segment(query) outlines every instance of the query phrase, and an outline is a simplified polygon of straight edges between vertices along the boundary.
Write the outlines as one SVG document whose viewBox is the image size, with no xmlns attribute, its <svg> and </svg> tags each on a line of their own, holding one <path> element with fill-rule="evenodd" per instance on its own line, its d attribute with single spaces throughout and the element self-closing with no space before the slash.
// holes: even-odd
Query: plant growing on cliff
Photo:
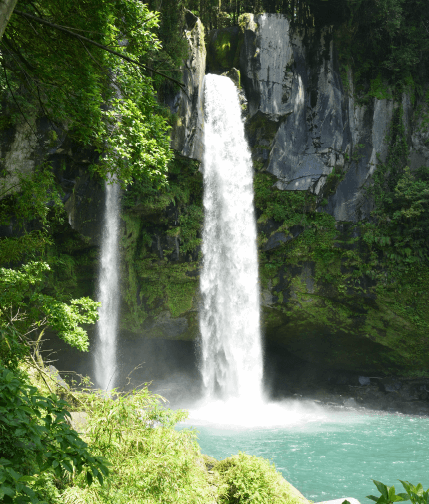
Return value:
<svg viewBox="0 0 429 504">
<path fill-rule="evenodd" d="M 167 132 L 169 127 L 157 104 L 152 84 L 152 74 L 159 72 L 148 65 L 149 55 L 161 48 L 154 32 L 158 24 L 158 15 L 149 11 L 146 5 L 137 0 L 99 2 L 95 0 L 33 2 L 28 0 L 22 0 L 12 15 L 1 42 L 0 88 L 7 101 L 3 103 L 3 113 L 17 120 L 24 120 L 35 133 L 37 116 L 46 116 L 53 130 L 66 129 L 70 136 L 83 144 L 95 147 L 99 154 L 92 159 L 92 169 L 105 177 L 109 173 L 116 174 L 125 184 L 142 174 L 150 174 L 159 186 L 164 183 L 167 163 L 171 157 Z"/>
<path fill-rule="evenodd" d="M 365 241 L 383 252 L 388 261 L 394 268 L 405 269 L 414 264 L 425 262 L 429 259 L 429 246 L 427 239 L 429 228 L 429 167 L 422 167 L 413 173 L 407 165 L 407 161 L 409 149 L 406 141 L 402 110 L 400 107 L 395 113 L 387 140 L 389 149 L 386 161 L 379 164 L 373 175 L 373 180 L 368 189 L 368 194 L 373 197 L 375 208 L 372 213 L 374 221 L 366 225 Z"/>
<path fill-rule="evenodd" d="M 10 177 L 0 178 L 0 225 L 9 227 L 13 232 L 12 236 L 0 236 L 0 264 L 12 264 L 18 261 L 25 261 L 44 251 L 47 244 L 51 243 L 50 230 L 51 224 L 62 220 L 63 207 L 51 165 L 44 163 L 34 169 L 33 173 L 15 173 Z"/>
</svg>

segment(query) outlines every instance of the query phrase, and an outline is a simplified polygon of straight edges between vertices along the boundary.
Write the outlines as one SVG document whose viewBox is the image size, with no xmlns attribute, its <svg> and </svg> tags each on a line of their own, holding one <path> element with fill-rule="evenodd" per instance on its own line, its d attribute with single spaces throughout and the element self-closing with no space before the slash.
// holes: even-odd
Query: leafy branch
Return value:
<svg viewBox="0 0 429 504">
<path fill-rule="evenodd" d="M 154 69 L 124 54 L 114 50 L 106 46 L 84 36 L 76 33 L 65 27 L 48 21 L 42 18 L 15 9 L 14 13 L 26 18 L 37 22 L 63 32 L 84 42 L 86 42 L 114 55 L 119 57 L 125 61 L 144 69 L 145 71 L 154 73 L 161 76 L 170 81 L 180 86 L 180 87 L 186 95 L 186 91 L 183 83 L 169 76 L 164 73 Z"/>
</svg>

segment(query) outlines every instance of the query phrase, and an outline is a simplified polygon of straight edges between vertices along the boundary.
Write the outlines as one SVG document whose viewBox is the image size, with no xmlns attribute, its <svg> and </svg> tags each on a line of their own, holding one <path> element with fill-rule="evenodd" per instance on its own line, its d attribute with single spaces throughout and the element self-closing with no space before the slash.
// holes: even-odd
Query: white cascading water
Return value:
<svg viewBox="0 0 429 504">
<path fill-rule="evenodd" d="M 118 241 L 119 237 L 120 187 L 113 177 L 106 184 L 105 212 L 102 235 L 101 255 L 100 260 L 98 293 L 97 297 L 101 305 L 99 309 L 99 317 L 96 330 L 96 345 L 94 357 L 95 361 L 95 378 L 97 386 L 103 390 L 108 391 L 115 387 L 117 334 L 119 303 L 119 258 Z"/>
<path fill-rule="evenodd" d="M 200 327 L 202 338 L 202 352 L 201 371 L 207 399 L 219 398 L 223 400 L 233 399 L 245 403 L 250 401 L 254 404 L 262 400 L 263 359 L 260 329 L 258 266 L 253 198 L 253 171 L 250 153 L 245 138 L 237 89 L 228 77 L 209 74 L 205 77 L 204 174 L 204 195 L 203 268 L 200 280 L 202 303 L 200 311 Z"/>
</svg>

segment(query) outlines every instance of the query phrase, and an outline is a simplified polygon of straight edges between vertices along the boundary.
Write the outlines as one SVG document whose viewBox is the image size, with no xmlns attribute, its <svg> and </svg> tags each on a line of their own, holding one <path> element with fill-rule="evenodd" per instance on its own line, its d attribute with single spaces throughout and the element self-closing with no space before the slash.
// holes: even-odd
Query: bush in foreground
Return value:
<svg viewBox="0 0 429 504">
<path fill-rule="evenodd" d="M 150 504 L 154 503 L 173 504 L 201 504 L 214 502 L 214 492 L 208 482 L 206 470 L 202 462 L 195 432 L 191 430 L 175 431 L 174 426 L 177 422 L 186 419 L 187 413 L 183 411 L 173 411 L 160 408 L 161 397 L 153 394 L 146 387 L 124 394 L 112 393 L 111 397 L 83 394 L 84 408 L 88 413 L 88 422 L 83 436 L 94 454 L 104 457 L 111 462 L 109 477 L 102 486 L 96 480 L 89 488 L 81 475 L 61 495 L 61 504 L 97 503 L 134 504 Z"/>
<path fill-rule="evenodd" d="M 219 476 L 219 503 L 224 504 L 303 504 L 309 502 L 293 486 L 289 484 L 268 460 L 245 454 L 240 452 L 239 454 L 228 458 L 221 461 L 216 464 L 213 469 Z"/>
</svg>

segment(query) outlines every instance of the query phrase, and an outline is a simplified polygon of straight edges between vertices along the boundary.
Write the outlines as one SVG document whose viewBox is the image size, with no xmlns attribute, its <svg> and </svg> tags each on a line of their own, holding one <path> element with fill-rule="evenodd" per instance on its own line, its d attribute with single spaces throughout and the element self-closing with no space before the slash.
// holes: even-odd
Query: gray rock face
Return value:
<svg viewBox="0 0 429 504">
<path fill-rule="evenodd" d="M 3 174 L 0 183 L 1 198 L 20 190 L 20 177 L 26 178 L 32 175 L 36 167 L 46 161 L 52 167 L 57 180 L 63 191 L 61 197 L 68 215 L 69 225 L 87 238 L 90 245 L 98 245 L 101 239 L 100 232 L 104 209 L 104 183 L 95 177 L 91 177 L 88 171 L 88 166 L 96 160 L 97 156 L 93 148 L 83 148 L 72 141 L 64 130 L 58 128 L 54 130 L 45 118 L 38 118 L 33 129 L 23 121 L 14 126 L 2 131 L 0 137 L 0 170 Z M 0 236 L 10 236 L 19 235 L 21 231 L 13 221 L 8 225 L 0 227 Z"/>
<path fill-rule="evenodd" d="M 304 229 L 303 226 L 295 225 L 288 230 L 289 234 L 287 235 L 283 232 L 276 232 L 271 235 L 268 240 L 266 244 L 264 245 L 263 250 L 266 251 L 274 249 L 278 247 L 284 243 L 286 243 L 292 240 L 301 234 Z"/>
<path fill-rule="evenodd" d="M 425 119 L 428 120 L 429 114 L 429 104 L 424 102 L 418 104 L 417 109 L 421 111 L 415 118 L 415 127 L 411 134 L 411 140 L 410 165 L 411 170 L 415 170 L 423 166 L 429 166 L 429 129 L 424 126 Z"/>
<path fill-rule="evenodd" d="M 85 412 L 71 412 L 70 415 L 70 419 L 69 417 L 68 422 L 73 429 L 79 433 L 84 433 L 86 429 L 88 418 L 88 414 Z"/>
<path fill-rule="evenodd" d="M 357 105 L 353 97 L 352 80 L 350 75 L 346 78 L 350 93 L 345 89 L 341 77 L 336 53 L 330 32 L 292 32 L 288 21 L 283 15 L 261 14 L 246 25 L 240 59 L 242 81 L 249 103 L 249 124 L 262 114 L 275 132 L 266 142 L 265 148 L 262 153 L 259 137 L 248 135 L 255 161 L 262 163 L 267 170 L 278 178 L 277 186 L 284 190 L 310 190 L 322 198 L 327 197 L 328 203 L 323 210 L 331 214 L 339 221 L 357 221 L 369 214 L 371 207 L 366 197 L 364 187 L 368 178 L 374 171 L 378 162 L 377 153 L 383 161 L 387 153 L 387 146 L 385 142 L 395 105 L 392 101 L 375 99 L 366 106 Z M 413 154 L 417 164 L 429 155 L 429 150 L 424 145 L 424 139 L 415 134 L 413 140 L 415 146 Z M 341 176 L 335 190 L 325 195 L 323 190 L 328 175 L 334 171 Z M 405 96 L 403 102 L 405 117 L 411 117 L 411 103 Z"/>
<path fill-rule="evenodd" d="M 185 16 L 187 27 L 185 34 L 189 44 L 189 56 L 184 65 L 183 78 L 186 92 L 180 91 L 175 97 L 171 106 L 172 111 L 178 115 L 178 119 L 176 124 L 173 128 L 171 136 L 171 146 L 183 155 L 201 161 L 203 157 L 203 94 L 204 90 L 203 86 L 206 64 L 206 52 L 204 38 L 204 28 L 200 20 L 194 16 L 188 11 Z"/>
<path fill-rule="evenodd" d="M 337 221 L 357 222 L 371 213 L 372 206 L 366 192 L 367 183 L 380 161 L 385 161 L 388 147 L 385 142 L 395 108 L 402 104 L 406 127 L 411 147 L 410 166 L 412 170 L 429 164 L 429 134 L 421 126 L 428 111 L 425 102 L 418 107 L 420 116 L 416 117 L 409 96 L 403 95 L 401 104 L 388 100 L 373 99 L 363 106 L 354 99 L 353 79 L 350 73 L 341 75 L 337 55 L 329 29 L 320 32 L 315 30 L 293 31 L 286 16 L 275 14 L 245 15 L 240 23 L 242 32 L 231 30 L 213 30 L 209 36 L 210 69 L 224 68 L 226 63 L 234 59 L 240 48 L 240 61 L 241 83 L 248 101 L 246 127 L 249 142 L 256 167 L 266 169 L 278 178 L 277 187 L 283 190 L 309 190 L 319 196 L 318 201 L 327 200 L 318 209 L 334 216 Z M 202 115 L 201 95 L 194 91 L 196 97 L 189 109 L 190 117 L 181 153 L 192 152 L 191 157 L 202 158 L 200 127 Z M 192 83 L 201 82 L 200 73 L 203 62 L 200 57 L 201 64 L 194 63 Z M 334 183 L 326 184 L 331 173 L 338 175 Z M 229 48 L 229 52 L 220 53 L 220 48 Z"/>
</svg>

